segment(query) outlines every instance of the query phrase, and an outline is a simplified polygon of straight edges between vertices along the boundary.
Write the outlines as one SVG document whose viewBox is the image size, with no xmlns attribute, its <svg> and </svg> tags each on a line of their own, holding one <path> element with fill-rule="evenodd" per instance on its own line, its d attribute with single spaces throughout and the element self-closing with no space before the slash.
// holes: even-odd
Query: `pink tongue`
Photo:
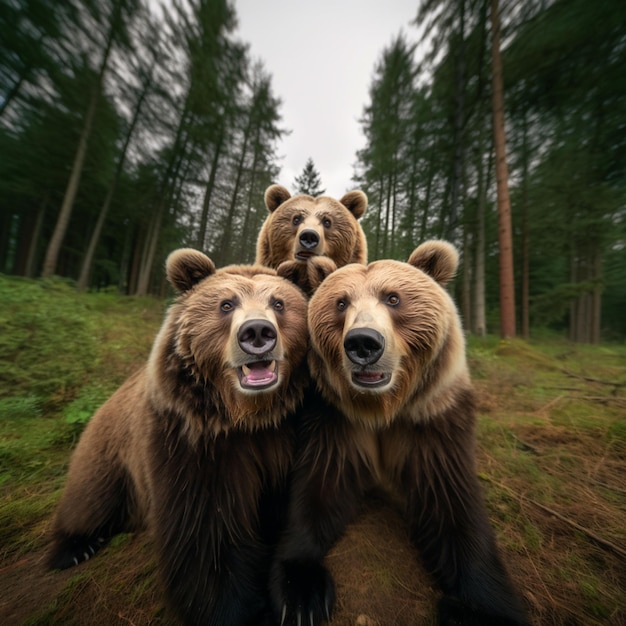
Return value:
<svg viewBox="0 0 626 626">
<path fill-rule="evenodd" d="M 248 382 L 255 382 L 265 380 L 273 376 L 273 372 L 270 371 L 263 362 L 257 362 L 255 363 L 247 364 L 250 371 L 246 378 Z"/>
<path fill-rule="evenodd" d="M 358 374 L 358 378 L 370 382 L 377 382 L 383 378 L 383 374 L 379 372 L 361 372 Z"/>
</svg>

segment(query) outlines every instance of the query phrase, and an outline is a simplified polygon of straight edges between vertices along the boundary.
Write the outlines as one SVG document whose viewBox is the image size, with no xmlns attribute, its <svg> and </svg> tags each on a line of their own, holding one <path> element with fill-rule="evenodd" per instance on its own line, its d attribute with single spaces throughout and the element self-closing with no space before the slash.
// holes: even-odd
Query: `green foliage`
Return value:
<svg viewBox="0 0 626 626">
<path fill-rule="evenodd" d="M 0 359 L 0 399 L 6 398 L 11 411 L 25 413 L 30 409 L 54 411 L 72 401 L 68 421 L 84 421 L 85 412 L 92 412 L 146 356 L 162 317 L 164 302 L 155 300 L 121 297 L 111 293 L 79 294 L 64 280 L 32 280 L 0 276 Z M 105 379 L 98 378 L 104 373 Z"/>
<path fill-rule="evenodd" d="M 22 397 L 4 397 L 0 398 L 0 415 L 9 420 L 18 418 L 39 417 L 42 413 L 42 404 L 41 399 L 31 395 Z"/>
<path fill-rule="evenodd" d="M 63 408 L 63 413 L 66 423 L 83 425 L 86 424 L 99 406 L 101 406 L 111 394 L 109 390 L 97 384 L 87 386 L 81 389 L 77 397 Z"/>
<path fill-rule="evenodd" d="M 18 555 L 37 548 L 42 542 L 41 524 L 49 518 L 64 480 L 70 452 L 89 418 L 125 378 L 146 360 L 152 342 L 162 318 L 164 303 L 156 300 L 125 297 L 111 293 L 78 294 L 69 282 L 57 279 L 47 281 L 12 278 L 0 275 L 0 456 L 0 543 L 3 547 L 1 555 Z"/>
<path fill-rule="evenodd" d="M 578 0 L 558 0 L 548 3 L 521 3 L 513 9 L 500 2 L 505 38 L 503 54 L 507 124 L 506 147 L 514 233 L 517 316 L 521 319 L 523 274 L 527 269 L 530 327 L 570 328 L 573 339 L 596 341 L 598 335 L 619 339 L 626 337 L 625 234 L 626 177 L 623 120 L 626 115 L 626 48 L 623 44 L 626 5 L 619 0 L 596 4 Z M 499 267 L 497 213 L 488 201 L 495 196 L 489 55 L 488 3 L 429 0 L 420 4 L 416 20 L 423 38 L 417 55 L 407 36 L 399 35 L 382 53 L 375 68 L 361 123 L 367 143 L 358 155 L 355 178 L 369 195 L 369 209 L 362 222 L 368 239 L 370 259 L 386 256 L 403 259 L 421 240 L 430 237 L 452 238 L 462 252 L 461 269 L 470 287 L 464 294 L 468 327 L 473 327 L 474 300 L 482 297 L 482 268 L 477 267 L 478 246 L 485 251 L 485 299 L 488 329 L 499 327 Z M 601 315 L 586 315 L 588 301 L 603 298 Z"/>
<path fill-rule="evenodd" d="M 303 194 L 315 197 L 325 193 L 325 189 L 322 188 L 321 178 L 320 174 L 316 168 L 312 158 L 309 158 L 306 163 L 301 174 L 295 177 L 294 184 L 294 189 L 296 194 Z"/>
<path fill-rule="evenodd" d="M 3 303 L 0 317 L 0 396 L 33 396 L 46 402 L 59 402 L 72 395 L 77 387 L 81 385 L 97 363 L 98 355 L 94 321 L 86 309 L 85 301 L 75 296 L 75 292 L 67 283 L 57 280 L 35 282 L 9 278 L 0 276 L 0 299 Z"/>
<path fill-rule="evenodd" d="M 286 130 L 280 127 L 280 100 L 273 94 L 271 74 L 251 62 L 248 46 L 235 35 L 237 19 L 234 3 L 223 0 L 165 3 L 158 12 L 149 11 L 144 0 L 78 0 L 59 4 L 50 0 L 3 0 L 0 16 L 0 176 L 0 272 L 31 277 L 53 273 L 78 279 L 80 290 L 115 285 L 121 292 L 142 295 L 163 292 L 163 262 L 171 249 L 191 245 L 211 252 L 218 264 L 250 261 L 263 212 L 263 191 L 278 173 L 276 143 Z"/>
<path fill-rule="evenodd" d="M 548 326 L 555 322 L 561 322 L 570 306 L 579 296 L 592 292 L 595 286 L 593 282 L 587 281 L 588 282 L 570 283 L 563 283 L 556 285 L 553 289 L 537 294 L 531 298 L 531 312 L 533 323 L 539 326 Z"/>
</svg>

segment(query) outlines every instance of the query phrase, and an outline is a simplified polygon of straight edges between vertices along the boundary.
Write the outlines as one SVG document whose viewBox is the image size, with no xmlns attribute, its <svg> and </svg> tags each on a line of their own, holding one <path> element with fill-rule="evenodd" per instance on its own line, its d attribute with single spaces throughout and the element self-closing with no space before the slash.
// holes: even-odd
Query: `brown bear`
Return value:
<svg viewBox="0 0 626 626">
<path fill-rule="evenodd" d="M 456 248 L 444 241 L 429 241 L 416 248 L 406 263 L 390 260 L 374 261 L 367 266 L 354 264 L 337 269 L 319 287 L 309 302 L 308 322 L 311 344 L 309 367 L 318 389 L 309 394 L 300 417 L 303 444 L 294 462 L 287 528 L 278 546 L 270 580 L 274 608 L 281 623 L 313 626 L 331 617 L 335 596 L 333 581 L 322 560 L 357 514 L 365 495 L 381 488 L 404 502 L 410 538 L 443 595 L 439 604 L 439 625 L 526 625 L 526 615 L 501 561 L 483 501 L 475 467 L 474 402 L 465 353 L 463 333 L 456 307 L 444 287 L 455 274 L 458 262 Z"/>
<path fill-rule="evenodd" d="M 307 301 L 300 289 L 264 266 L 232 266 L 216 270 L 213 262 L 199 251 L 184 249 L 171 253 L 166 264 L 168 280 L 180 294 L 170 309 L 157 336 L 146 366 L 129 378 L 90 420 L 72 457 L 67 482 L 53 522 L 50 567 L 62 569 L 88 559 L 116 532 L 146 527 L 152 532 L 164 585 L 171 605 L 184 624 L 257 625 L 267 616 L 267 582 L 271 553 L 286 506 L 286 481 L 294 448 L 293 415 L 300 403 L 309 380 L 306 367 L 308 340 L 306 321 Z"/>
<path fill-rule="evenodd" d="M 365 235 L 358 220 L 365 212 L 367 205 L 367 195 L 357 190 L 346 193 L 339 201 L 327 196 L 312 197 L 308 195 L 297 195 L 292 197 L 287 189 L 280 185 L 274 184 L 265 191 L 265 204 L 270 213 L 263 224 L 257 240 L 256 263 L 277 269 L 283 263 L 282 273 L 302 288 L 309 295 L 313 293 L 323 278 L 334 269 L 350 263 L 367 263 L 367 243 Z"/>
</svg>

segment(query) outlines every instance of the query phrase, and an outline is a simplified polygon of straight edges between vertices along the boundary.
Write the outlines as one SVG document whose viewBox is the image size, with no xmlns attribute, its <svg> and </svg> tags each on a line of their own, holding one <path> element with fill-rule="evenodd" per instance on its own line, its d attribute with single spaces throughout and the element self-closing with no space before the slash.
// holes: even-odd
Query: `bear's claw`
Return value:
<svg viewBox="0 0 626 626">
<path fill-rule="evenodd" d="M 61 570 L 69 568 L 88 560 L 107 544 L 107 539 L 100 537 L 96 538 L 89 536 L 79 535 L 77 536 L 69 536 L 58 540 L 50 555 L 48 562 L 50 568 Z"/>
<path fill-rule="evenodd" d="M 330 621 L 335 596 L 334 585 L 331 575 L 321 563 L 314 561 L 286 561 L 278 564 L 273 577 L 273 589 L 277 607 L 280 607 L 281 616 L 280 625 L 295 624 L 295 626 L 317 626 L 325 621 Z"/>
</svg>

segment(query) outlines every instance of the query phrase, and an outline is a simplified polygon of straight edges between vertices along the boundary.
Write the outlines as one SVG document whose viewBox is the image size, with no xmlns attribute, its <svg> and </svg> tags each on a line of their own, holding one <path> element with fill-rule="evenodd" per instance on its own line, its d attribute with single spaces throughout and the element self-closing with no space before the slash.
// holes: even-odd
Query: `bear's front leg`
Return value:
<svg viewBox="0 0 626 626">
<path fill-rule="evenodd" d="M 153 455 L 152 477 L 153 481 L 151 526 L 158 552 L 159 569 L 171 608 L 186 626 L 259 626 L 270 609 L 267 597 L 267 581 L 271 556 L 269 547 L 259 535 L 258 504 L 262 497 L 260 483 L 246 482 L 238 472 L 252 454 L 242 455 L 241 449 L 246 440 L 233 436 L 219 441 L 219 445 L 192 446 L 182 437 L 175 438 L 176 446 L 169 446 L 167 436 L 155 429 L 151 448 Z"/>
<path fill-rule="evenodd" d="M 332 577 L 323 563 L 324 557 L 356 515 L 366 486 L 362 484 L 363 468 L 358 468 L 345 452 L 349 447 L 349 441 L 333 418 L 305 428 L 305 446 L 299 455 L 292 481 L 287 528 L 278 545 L 270 577 L 270 590 L 275 612 L 282 626 L 292 625 L 315 626 L 331 618 L 335 602 L 335 589 Z"/>
<path fill-rule="evenodd" d="M 258 626 L 263 623 L 263 616 L 270 612 L 266 599 L 266 576 L 261 575 L 266 566 L 261 556 L 268 557 L 262 545 L 252 541 L 224 542 L 209 549 L 202 540 L 196 537 L 187 542 L 181 538 L 178 557 L 169 550 L 169 545 L 161 553 L 159 561 L 162 578 L 171 607 L 185 626 Z"/>
<path fill-rule="evenodd" d="M 439 626 L 527 626 L 529 622 L 498 553 L 494 533 L 488 518 L 474 464 L 472 430 L 463 417 L 449 415 L 440 421 L 436 420 L 417 428 L 413 455 L 404 474 L 406 481 L 403 487 L 409 495 L 409 516 L 411 539 L 421 553 L 424 564 L 444 594 L 439 603 Z"/>
</svg>

